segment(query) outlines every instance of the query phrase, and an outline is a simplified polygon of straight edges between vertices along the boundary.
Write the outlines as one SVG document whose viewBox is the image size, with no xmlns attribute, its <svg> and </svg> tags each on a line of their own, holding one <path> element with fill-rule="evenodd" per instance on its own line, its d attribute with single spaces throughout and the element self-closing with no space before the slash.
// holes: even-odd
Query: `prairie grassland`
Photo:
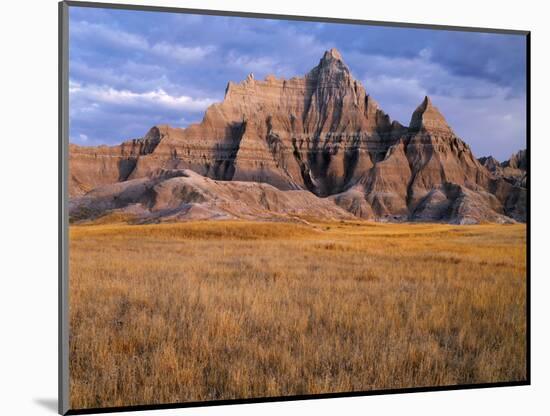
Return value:
<svg viewBox="0 0 550 416">
<path fill-rule="evenodd" d="M 71 406 L 79 408 L 273 396 L 521 380 L 525 379 L 526 331 L 526 231 L 524 225 L 495 225 L 461 226 L 425 224 L 321 223 L 306 225 L 262 222 L 195 222 L 157 225 L 110 224 L 70 227 L 70 376 Z"/>
</svg>

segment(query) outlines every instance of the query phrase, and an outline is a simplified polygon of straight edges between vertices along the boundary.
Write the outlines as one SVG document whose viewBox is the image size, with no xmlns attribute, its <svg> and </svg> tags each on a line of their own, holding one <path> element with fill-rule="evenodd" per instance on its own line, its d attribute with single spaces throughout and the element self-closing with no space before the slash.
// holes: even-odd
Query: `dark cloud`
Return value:
<svg viewBox="0 0 550 416">
<path fill-rule="evenodd" d="M 70 7 L 70 77 L 74 87 L 71 96 L 70 136 L 73 141 L 81 143 L 117 143 L 126 138 L 142 136 L 153 124 L 163 123 L 184 126 L 201 119 L 205 107 L 214 100 L 221 100 L 228 80 L 241 81 L 251 71 L 260 79 L 271 73 L 284 77 L 302 75 L 315 66 L 326 48 L 337 47 L 355 75 L 391 116 L 405 123 L 425 94 L 431 95 L 460 135 L 480 154 L 492 153 L 501 158 L 525 145 L 525 38 L 521 36 L 305 22 L 98 9 Z"/>
</svg>

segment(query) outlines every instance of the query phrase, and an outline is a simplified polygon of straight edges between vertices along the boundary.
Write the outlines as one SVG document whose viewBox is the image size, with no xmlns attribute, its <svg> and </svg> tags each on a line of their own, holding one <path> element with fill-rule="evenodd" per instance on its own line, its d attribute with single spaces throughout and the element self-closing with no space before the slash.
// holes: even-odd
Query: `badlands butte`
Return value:
<svg viewBox="0 0 550 416">
<path fill-rule="evenodd" d="M 527 154 L 523 150 L 501 164 L 492 157 L 476 159 L 468 145 L 456 135 L 429 97 L 425 97 L 413 113 L 408 127 L 392 120 L 352 75 L 338 51 L 332 48 L 325 53 L 318 65 L 304 76 L 287 80 L 268 75 L 265 80 L 255 80 L 252 74 L 240 83 L 228 82 L 223 102 L 210 105 L 200 123 L 181 128 L 162 125 L 152 127 L 143 138 L 128 140 L 116 146 L 87 147 L 70 144 L 69 184 L 71 221 L 80 222 L 120 214 L 139 223 L 201 219 L 366 219 L 382 221 L 425 221 L 464 224 L 486 222 L 506 223 L 526 221 Z"/>
</svg>

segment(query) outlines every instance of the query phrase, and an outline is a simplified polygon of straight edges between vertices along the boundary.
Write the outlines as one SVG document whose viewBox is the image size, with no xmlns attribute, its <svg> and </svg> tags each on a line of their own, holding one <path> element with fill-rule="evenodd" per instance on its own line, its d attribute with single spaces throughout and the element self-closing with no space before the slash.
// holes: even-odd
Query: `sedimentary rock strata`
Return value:
<svg viewBox="0 0 550 416">
<path fill-rule="evenodd" d="M 239 201 L 247 200 L 254 206 L 260 188 L 267 186 L 277 200 L 285 200 L 291 196 L 320 209 L 316 215 L 337 217 L 343 214 L 367 219 L 390 220 L 442 221 L 462 223 L 524 221 L 526 208 L 525 170 L 527 165 L 525 152 L 518 154 L 504 164 L 488 159 L 477 160 L 468 145 L 456 135 L 429 97 L 424 97 L 412 115 L 409 126 L 404 126 L 390 118 L 352 75 L 338 51 L 333 49 L 325 52 L 318 65 L 304 76 L 287 80 L 269 76 L 257 81 L 252 74 L 240 83 L 228 82 L 223 102 L 210 105 L 201 122 L 184 129 L 161 125 L 153 127 L 143 138 L 127 141 L 117 146 L 86 147 L 70 145 L 70 194 L 80 207 L 84 200 L 91 213 L 94 200 L 107 211 L 121 208 L 101 202 L 96 188 L 114 190 L 134 183 L 155 183 L 155 201 L 171 191 L 171 204 L 207 204 L 206 212 L 218 212 L 221 208 L 209 198 L 202 202 L 189 201 L 189 194 L 170 187 L 162 193 L 158 188 L 169 179 L 159 182 L 159 172 L 193 172 L 213 180 L 213 188 L 225 193 L 234 184 L 235 211 Z M 153 202 L 135 194 L 135 204 L 141 204 L 144 211 L 151 212 Z M 280 209 L 264 209 L 262 215 L 281 215 L 283 209 L 297 211 L 285 202 Z M 174 182 L 190 182 L 182 176 Z M 242 184 L 255 183 L 249 190 Z"/>
</svg>

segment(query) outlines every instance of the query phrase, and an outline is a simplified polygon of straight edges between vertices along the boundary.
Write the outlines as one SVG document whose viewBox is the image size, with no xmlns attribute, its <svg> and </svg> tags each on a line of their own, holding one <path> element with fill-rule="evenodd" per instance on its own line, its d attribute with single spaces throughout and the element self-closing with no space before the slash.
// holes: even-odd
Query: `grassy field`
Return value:
<svg viewBox="0 0 550 416">
<path fill-rule="evenodd" d="M 495 225 L 461 226 L 425 224 L 325 223 L 308 224 L 237 222 L 197 222 L 159 225 L 114 225 L 70 226 L 70 378 L 71 406 L 79 408 L 257 397 L 523 380 L 526 376 L 525 357 L 526 242 L 524 225 Z"/>
</svg>

